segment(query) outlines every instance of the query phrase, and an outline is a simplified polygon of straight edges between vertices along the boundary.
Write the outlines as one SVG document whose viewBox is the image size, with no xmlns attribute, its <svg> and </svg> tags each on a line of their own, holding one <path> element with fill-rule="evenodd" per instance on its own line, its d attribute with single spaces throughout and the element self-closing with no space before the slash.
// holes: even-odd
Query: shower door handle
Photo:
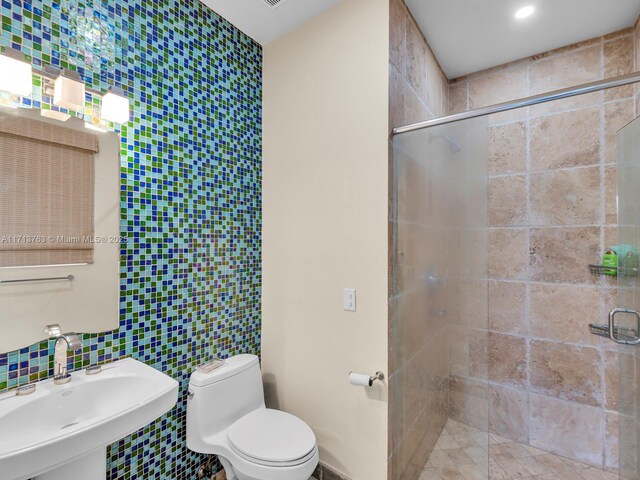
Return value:
<svg viewBox="0 0 640 480">
<path fill-rule="evenodd" d="M 620 344 L 631 345 L 640 345 L 640 337 L 638 336 L 640 332 L 640 312 L 626 307 L 612 309 L 609 314 L 609 338 L 615 342 Z M 615 322 L 615 316 L 621 313 L 630 314 L 636 317 L 637 324 L 635 330 L 624 328 L 624 329 L 616 327 Z M 625 334 L 620 333 L 625 330 Z"/>
</svg>

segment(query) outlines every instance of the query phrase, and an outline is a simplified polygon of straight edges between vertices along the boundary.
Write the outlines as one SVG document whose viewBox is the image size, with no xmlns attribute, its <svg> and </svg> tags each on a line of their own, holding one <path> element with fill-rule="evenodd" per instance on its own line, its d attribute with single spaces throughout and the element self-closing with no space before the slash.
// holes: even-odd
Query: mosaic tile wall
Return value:
<svg viewBox="0 0 640 480">
<path fill-rule="evenodd" d="M 112 83 L 123 88 L 132 102 L 132 121 L 122 127 L 122 234 L 128 239 L 122 250 L 120 329 L 101 335 L 85 335 L 83 353 L 69 358 L 74 370 L 131 355 L 177 379 L 182 384 L 178 404 L 170 413 L 136 433 L 112 445 L 108 451 L 108 479 L 194 479 L 202 458 L 185 449 L 185 393 L 189 372 L 208 357 L 260 352 L 261 228 L 261 84 L 262 54 L 261 47 L 197 1 L 45 1 L 1 0 L 2 26 L 0 44 L 23 50 L 37 69 L 49 64 L 78 70 L 88 87 L 104 92 Z M 52 376 L 53 343 L 46 341 L 15 352 L 0 353 L 0 391 Z M 49 107 L 37 77 L 33 97 L 23 104 Z M 88 93 L 86 104 L 87 120 L 95 119 L 97 100 Z"/>
</svg>

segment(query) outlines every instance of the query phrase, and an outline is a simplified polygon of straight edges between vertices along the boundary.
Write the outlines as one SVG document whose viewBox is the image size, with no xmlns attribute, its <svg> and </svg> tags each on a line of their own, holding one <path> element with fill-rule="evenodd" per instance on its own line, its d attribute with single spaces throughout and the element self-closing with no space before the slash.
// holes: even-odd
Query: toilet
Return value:
<svg viewBox="0 0 640 480">
<path fill-rule="evenodd" d="M 315 435 L 308 425 L 293 415 L 265 407 L 262 380 L 258 357 L 254 355 L 242 354 L 201 366 L 193 372 L 190 378 L 187 408 L 187 448 L 198 453 L 217 455 L 226 472 L 227 480 L 309 480 L 318 462 L 319 458 Z"/>
</svg>

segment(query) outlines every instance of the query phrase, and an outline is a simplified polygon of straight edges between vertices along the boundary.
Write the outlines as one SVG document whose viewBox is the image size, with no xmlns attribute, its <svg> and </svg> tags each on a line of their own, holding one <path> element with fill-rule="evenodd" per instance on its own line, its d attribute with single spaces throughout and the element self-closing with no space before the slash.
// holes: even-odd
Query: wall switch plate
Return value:
<svg viewBox="0 0 640 480">
<path fill-rule="evenodd" d="M 343 300 L 344 307 L 343 307 L 345 311 L 351 311 L 356 312 L 356 289 L 344 289 L 344 302 Z"/>
</svg>

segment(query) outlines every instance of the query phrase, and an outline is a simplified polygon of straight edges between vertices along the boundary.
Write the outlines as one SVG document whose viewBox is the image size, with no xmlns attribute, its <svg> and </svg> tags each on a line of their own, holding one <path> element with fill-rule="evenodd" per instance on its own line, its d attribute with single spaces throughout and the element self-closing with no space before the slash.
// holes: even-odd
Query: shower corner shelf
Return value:
<svg viewBox="0 0 640 480">
<path fill-rule="evenodd" d="M 590 324 L 589 325 L 589 330 L 591 334 L 607 338 L 609 337 L 609 329 L 608 325 Z"/>
<path fill-rule="evenodd" d="M 598 264 L 589 264 L 589 269 L 592 275 L 609 276 L 616 276 L 619 274 L 626 277 L 638 277 L 640 269 L 638 268 L 622 267 L 606 266 Z"/>
<path fill-rule="evenodd" d="M 589 269 L 592 275 L 613 276 L 617 276 L 618 272 L 618 267 L 609 266 L 605 266 L 598 264 L 589 264 Z"/>
<path fill-rule="evenodd" d="M 637 338 L 638 334 L 635 330 L 630 328 L 624 327 L 614 326 L 614 334 L 617 338 L 621 338 L 631 340 Z M 609 325 L 593 324 L 589 324 L 589 329 L 590 333 L 594 335 L 599 336 L 606 338 L 610 338 L 610 329 Z"/>
</svg>

